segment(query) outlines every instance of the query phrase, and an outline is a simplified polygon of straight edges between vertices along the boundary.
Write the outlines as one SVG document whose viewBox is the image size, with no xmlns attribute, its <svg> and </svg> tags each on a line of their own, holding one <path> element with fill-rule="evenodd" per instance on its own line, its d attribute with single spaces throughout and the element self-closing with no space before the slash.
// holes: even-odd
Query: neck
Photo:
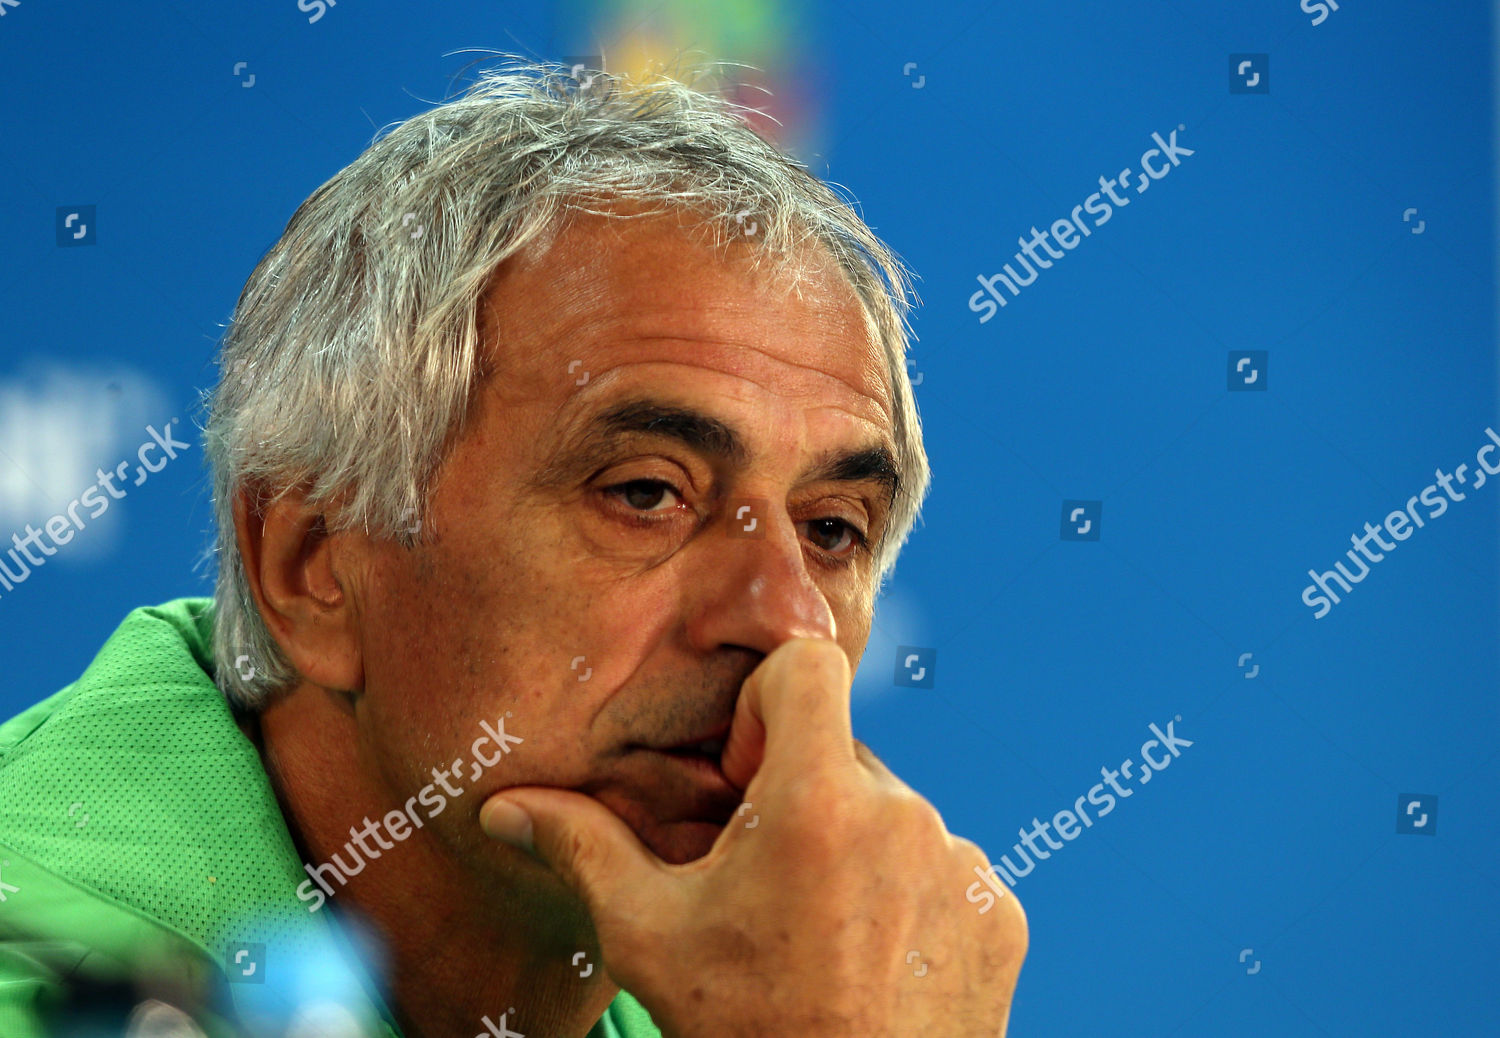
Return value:
<svg viewBox="0 0 1500 1038">
<path fill-rule="evenodd" d="M 383 852 L 364 826 L 402 805 L 407 796 L 387 787 L 360 744 L 355 709 L 340 695 L 304 684 L 275 698 L 259 715 L 242 719 L 241 728 L 256 746 L 302 860 L 315 867 L 338 856 L 349 863 L 357 853 L 365 863 L 333 895 L 341 913 L 358 914 L 381 941 L 386 959 L 385 995 L 406 1038 L 469 1038 L 486 1030 L 485 1017 L 501 1032 L 584 1038 L 619 990 L 605 974 L 591 922 L 575 901 L 558 897 L 560 880 L 531 862 L 508 883 L 477 872 L 426 827 Z M 572 957 L 581 950 L 595 967 L 590 977 L 581 979 Z M 484 846 L 475 804 L 468 806 L 479 846 Z"/>
</svg>

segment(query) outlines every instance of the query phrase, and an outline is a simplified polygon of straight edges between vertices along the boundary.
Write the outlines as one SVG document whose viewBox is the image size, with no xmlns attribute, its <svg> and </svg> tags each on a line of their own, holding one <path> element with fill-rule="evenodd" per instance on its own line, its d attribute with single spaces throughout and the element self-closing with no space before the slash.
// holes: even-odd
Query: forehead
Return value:
<svg viewBox="0 0 1500 1038">
<path fill-rule="evenodd" d="M 690 382 L 707 380 L 729 389 L 736 378 L 805 406 L 843 412 L 889 433 L 893 425 L 889 373 L 874 326 L 849 281 L 825 247 L 812 243 L 799 247 L 790 266 L 782 271 L 752 243 L 733 241 L 715 248 L 695 215 L 679 211 L 639 215 L 623 205 L 624 218 L 576 213 L 503 264 L 487 287 L 481 305 L 481 325 L 492 353 L 490 364 L 512 391 L 531 401 L 571 396 L 583 371 L 596 380 L 614 371 Z"/>
</svg>

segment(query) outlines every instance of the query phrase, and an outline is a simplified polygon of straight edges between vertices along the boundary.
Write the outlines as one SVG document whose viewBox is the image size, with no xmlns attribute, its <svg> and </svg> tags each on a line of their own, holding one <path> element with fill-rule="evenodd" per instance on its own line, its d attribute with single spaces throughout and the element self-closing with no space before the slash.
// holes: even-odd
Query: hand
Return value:
<svg viewBox="0 0 1500 1038">
<path fill-rule="evenodd" d="M 760 818 L 753 830 L 732 818 L 708 854 L 685 865 L 668 865 L 652 854 L 614 813 L 584 794 L 535 787 L 507 789 L 487 803 L 481 817 L 501 798 L 521 806 L 531 816 L 535 853 L 581 896 L 591 912 L 608 974 L 642 1003 L 669 1038 L 773 1034 L 820 1036 L 1003 1036 L 1028 937 L 1025 915 L 1013 895 L 1006 892 L 983 916 L 964 894 L 988 859 L 974 843 L 949 834 L 938 813 L 851 736 L 849 662 L 835 642 L 795 638 L 770 653 L 744 683 L 721 766 Z"/>
</svg>

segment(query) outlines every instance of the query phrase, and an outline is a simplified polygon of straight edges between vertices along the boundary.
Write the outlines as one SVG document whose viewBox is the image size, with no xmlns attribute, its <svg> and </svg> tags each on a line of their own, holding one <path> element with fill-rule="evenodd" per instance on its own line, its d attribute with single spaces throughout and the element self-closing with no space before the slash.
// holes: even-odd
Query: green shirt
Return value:
<svg viewBox="0 0 1500 1038">
<path fill-rule="evenodd" d="M 144 971 L 181 979 L 232 1004 L 237 1027 L 281 1033 L 300 998 L 335 995 L 369 1035 L 400 1038 L 400 1031 L 351 947 L 351 934 L 326 911 L 310 913 L 294 891 L 307 877 L 255 748 L 243 735 L 213 680 L 211 599 L 187 598 L 130 612 L 79 680 L 0 725 L 0 1035 L 10 1038 L 45 1037 L 60 1005 L 75 1006 L 83 991 L 119 991 Z M 661 1038 L 644 1007 L 622 990 L 589 1033 L 589 1038 Z M 222 1018 L 203 1013 L 200 1025 L 214 1036 L 237 1034 Z M 497 1007 L 489 1018 L 498 1025 L 509 1007 Z M 505 1026 L 524 1033 L 522 1020 Z"/>
</svg>

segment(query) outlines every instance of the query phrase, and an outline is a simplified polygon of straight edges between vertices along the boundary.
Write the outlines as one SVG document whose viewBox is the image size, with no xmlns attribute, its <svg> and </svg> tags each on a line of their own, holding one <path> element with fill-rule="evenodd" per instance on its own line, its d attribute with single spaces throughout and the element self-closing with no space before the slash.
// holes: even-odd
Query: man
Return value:
<svg viewBox="0 0 1500 1038">
<path fill-rule="evenodd" d="M 1014 896 L 981 913 L 964 894 L 989 861 L 851 736 L 848 689 L 871 626 L 874 598 L 913 522 L 928 478 L 905 361 L 905 279 L 898 262 L 836 195 L 744 126 L 727 103 L 678 83 L 572 85 L 556 71 L 518 65 L 487 74 L 465 97 L 402 124 L 304 202 L 246 285 L 227 335 L 205 432 L 220 532 L 216 596 L 133 612 L 79 681 L 0 728 L 0 853 L 14 892 L 0 910 L 0 1034 L 45 1034 L 50 1004 L 80 984 L 128 989 L 136 1031 L 167 1021 L 258 1033 L 583 1036 L 1002 1034 L 1028 936 Z"/>
</svg>

